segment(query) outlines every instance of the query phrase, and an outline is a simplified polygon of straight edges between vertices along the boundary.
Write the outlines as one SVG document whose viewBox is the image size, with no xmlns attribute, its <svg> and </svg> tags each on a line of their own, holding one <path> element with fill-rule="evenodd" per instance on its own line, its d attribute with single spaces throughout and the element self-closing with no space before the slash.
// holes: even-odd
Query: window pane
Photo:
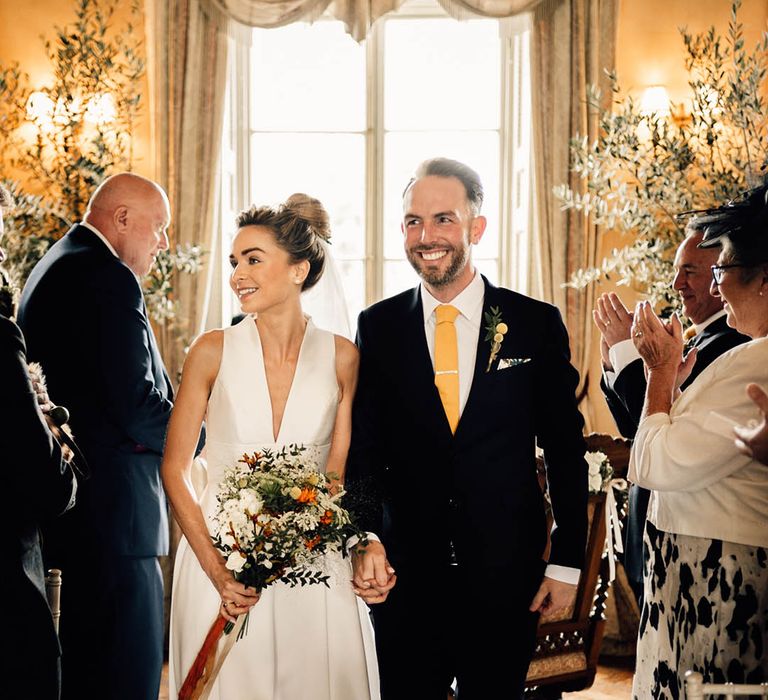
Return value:
<svg viewBox="0 0 768 700">
<path fill-rule="evenodd" d="M 473 262 L 475 266 L 492 284 L 497 285 L 499 277 L 499 267 L 498 260 L 479 259 L 473 255 Z"/>
<path fill-rule="evenodd" d="M 251 160 L 252 204 L 279 204 L 294 192 L 303 192 L 320 200 L 328 212 L 331 220 L 333 251 L 337 258 L 364 258 L 365 192 L 365 144 L 363 135 L 348 134 L 253 134 L 251 144 Z"/>
<path fill-rule="evenodd" d="M 498 22 L 494 20 L 476 20 L 460 22 L 450 18 L 420 19 L 391 19 L 385 25 L 385 126 L 386 130 L 433 129 L 498 129 L 500 118 L 500 47 Z"/>
<path fill-rule="evenodd" d="M 252 128 L 264 131 L 320 130 L 361 131 L 365 130 L 366 87 L 364 46 L 356 42 L 344 32 L 343 23 L 334 21 L 319 21 L 314 24 L 295 23 L 279 29 L 253 29 L 251 102 Z"/>
<path fill-rule="evenodd" d="M 383 286 L 384 298 L 389 297 L 419 284 L 420 280 L 418 276 L 411 266 L 406 260 L 384 261 L 384 282 Z"/>
<path fill-rule="evenodd" d="M 386 258 L 404 258 L 400 225 L 402 217 L 402 193 L 415 168 L 421 161 L 434 156 L 449 157 L 465 163 L 477 171 L 484 186 L 485 196 L 482 212 L 488 219 L 488 225 L 482 240 L 474 250 L 474 255 L 489 258 L 497 257 L 499 250 L 498 226 L 499 220 L 499 132 L 449 132 L 411 133 L 387 133 L 385 139 L 384 228 L 384 249 Z"/>
</svg>

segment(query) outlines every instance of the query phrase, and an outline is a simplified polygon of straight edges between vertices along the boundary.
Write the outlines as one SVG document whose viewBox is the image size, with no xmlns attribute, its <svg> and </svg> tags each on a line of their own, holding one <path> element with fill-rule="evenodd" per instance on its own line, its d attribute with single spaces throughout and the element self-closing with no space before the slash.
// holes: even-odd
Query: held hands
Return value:
<svg viewBox="0 0 768 700">
<path fill-rule="evenodd" d="M 577 590 L 577 585 L 567 583 L 550 578 L 545 576 L 533 600 L 529 609 L 532 612 L 540 612 L 543 620 L 549 617 L 573 604 L 575 601 Z"/>
<path fill-rule="evenodd" d="M 385 548 L 380 542 L 370 541 L 366 546 L 355 546 L 352 555 L 354 592 L 367 604 L 374 604 L 384 602 L 397 580 L 394 569 L 387 560 Z"/>
<path fill-rule="evenodd" d="M 744 426 L 738 426 L 733 429 L 736 436 L 735 443 L 740 452 L 750 456 L 764 464 L 768 465 L 768 394 L 756 384 L 752 383 L 747 386 L 747 394 L 758 407 L 762 413 L 762 421 Z"/>
</svg>

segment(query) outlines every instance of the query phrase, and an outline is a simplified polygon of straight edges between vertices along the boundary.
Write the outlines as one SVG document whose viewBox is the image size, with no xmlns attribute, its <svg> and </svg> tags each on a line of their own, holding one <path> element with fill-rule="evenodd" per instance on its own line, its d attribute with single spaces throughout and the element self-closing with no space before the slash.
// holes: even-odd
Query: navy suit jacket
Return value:
<svg viewBox="0 0 768 700">
<path fill-rule="evenodd" d="M 646 388 L 646 382 L 642 360 L 638 359 L 627 365 L 619 374 L 610 388 L 602 378 L 601 385 L 607 403 L 622 436 L 633 440 L 642 414 Z M 629 579 L 638 585 L 643 579 L 642 541 L 650 493 L 648 490 L 633 484 L 630 490 L 628 519 L 626 528 L 624 566 Z M 690 347 L 697 347 L 697 357 L 690 376 L 682 386 L 683 390 L 692 383 L 703 370 L 723 353 L 751 339 L 728 326 L 724 316 L 711 323 L 691 340 Z"/>
<path fill-rule="evenodd" d="M 381 536 L 393 567 L 441 565 L 452 559 L 471 567 L 519 566 L 521 572 L 538 573 L 547 538 L 544 501 L 537 476 L 535 446 L 537 440 L 545 454 L 550 492 L 557 526 L 552 535 L 550 563 L 579 568 L 583 565 L 586 536 L 587 470 L 584 460 L 583 420 L 574 400 L 579 375 L 571 364 L 567 332 L 555 307 L 492 285 L 486 279 L 483 313 L 496 306 L 509 329 L 497 358 L 486 373 L 491 349 L 481 324 L 472 387 L 455 434 L 451 433 L 434 380 L 433 367 L 427 346 L 419 287 L 378 303 L 360 313 L 357 340 L 360 352 L 359 384 L 354 404 L 352 439 L 345 477 L 351 507 L 358 515 L 360 526 Z M 499 358 L 528 360 L 499 370 Z"/>
<path fill-rule="evenodd" d="M 139 280 L 89 228 L 76 225 L 48 251 L 34 269 L 22 292 L 18 319 L 27 340 L 30 358 L 40 362 L 45 369 L 51 400 L 70 409 L 71 426 L 91 470 L 91 478 L 83 482 L 76 507 L 49 534 L 45 553 L 55 560 L 58 547 L 70 548 L 74 537 L 84 538 L 79 546 L 86 550 L 88 544 L 97 544 L 116 555 L 145 557 L 166 554 L 169 546 L 167 506 L 159 472 L 167 424 L 172 407 L 172 392 L 146 312 Z"/>
</svg>

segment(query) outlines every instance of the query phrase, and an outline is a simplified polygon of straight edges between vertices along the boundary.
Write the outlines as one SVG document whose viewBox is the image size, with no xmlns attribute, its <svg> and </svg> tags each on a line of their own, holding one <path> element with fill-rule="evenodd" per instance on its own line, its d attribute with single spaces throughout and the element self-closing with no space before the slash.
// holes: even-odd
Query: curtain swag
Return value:
<svg viewBox="0 0 768 700">
<path fill-rule="evenodd" d="M 373 23 L 382 16 L 399 8 L 405 0 L 207 0 L 227 17 L 247 26 L 269 28 L 283 26 L 299 20 L 312 21 L 320 17 L 327 9 L 333 17 L 343 22 L 348 33 L 358 42 L 364 40 Z M 498 18 L 511 16 L 533 10 L 541 0 L 437 0 L 449 15 L 457 19 L 465 19 L 469 16 L 481 16 Z"/>
</svg>

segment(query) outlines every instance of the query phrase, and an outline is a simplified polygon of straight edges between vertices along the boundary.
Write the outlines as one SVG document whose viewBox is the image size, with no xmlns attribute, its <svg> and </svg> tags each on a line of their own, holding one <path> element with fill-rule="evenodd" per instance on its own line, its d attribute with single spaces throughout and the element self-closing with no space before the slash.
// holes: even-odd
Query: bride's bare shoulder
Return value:
<svg viewBox="0 0 768 700">
<path fill-rule="evenodd" d="M 197 374 L 215 377 L 218 372 L 223 352 L 224 338 L 224 331 L 220 329 L 214 329 L 201 334 L 193 342 L 190 346 L 184 364 L 184 373 L 191 371 Z"/>
<path fill-rule="evenodd" d="M 353 379 L 356 377 L 359 365 L 359 353 L 356 345 L 347 339 L 335 334 L 336 369 L 339 380 L 342 385 L 351 378 Z"/>
</svg>

